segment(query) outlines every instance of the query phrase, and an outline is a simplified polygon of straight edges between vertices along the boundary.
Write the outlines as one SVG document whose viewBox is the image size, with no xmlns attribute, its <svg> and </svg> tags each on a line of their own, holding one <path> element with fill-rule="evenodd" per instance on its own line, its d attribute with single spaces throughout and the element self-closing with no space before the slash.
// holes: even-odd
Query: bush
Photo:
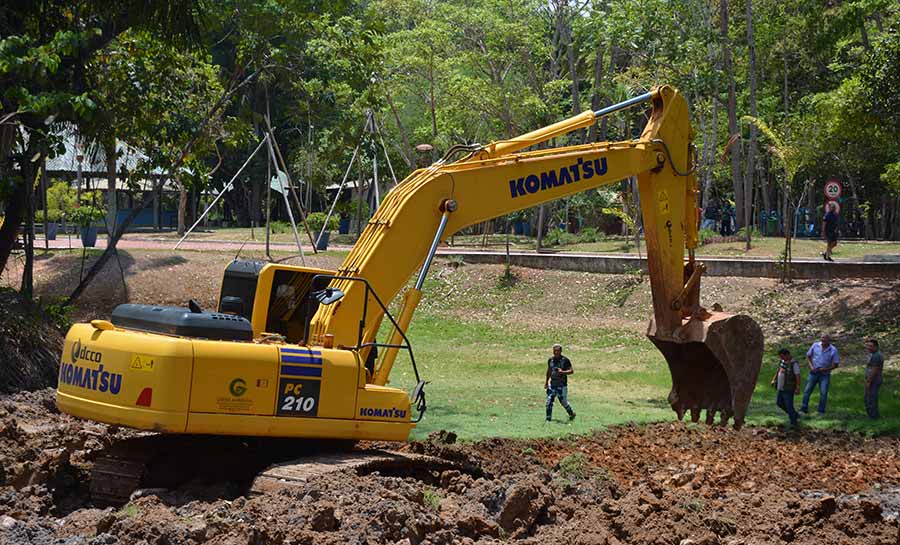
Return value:
<svg viewBox="0 0 900 545">
<path fill-rule="evenodd" d="M 102 220 L 105 216 L 105 212 L 102 208 L 98 208 L 90 206 L 80 206 L 67 214 L 67 217 L 70 222 L 79 226 L 80 227 L 89 227 L 95 222 Z"/>
<path fill-rule="evenodd" d="M 549 246 L 574 244 L 578 239 L 575 234 L 568 233 L 557 228 L 554 228 L 547 232 L 543 240 L 544 244 Z"/>
<path fill-rule="evenodd" d="M 273 234 L 279 234 L 290 233 L 292 232 L 292 228 L 290 223 L 285 221 L 274 221 L 270 223 L 270 229 Z"/>
<path fill-rule="evenodd" d="M 326 219 L 326 212 L 315 212 L 307 215 L 307 222 L 310 228 L 313 232 L 318 233 L 321 231 Z M 339 226 L 339 219 L 333 214 L 328 220 L 327 230 L 337 230 Z"/>
<path fill-rule="evenodd" d="M 51 208 L 47 210 L 47 221 L 50 223 L 61 223 L 63 214 L 60 210 Z M 43 221 L 43 213 L 39 211 L 36 215 L 36 221 Z"/>
<path fill-rule="evenodd" d="M 762 238 L 762 233 L 755 227 L 751 227 L 751 238 Z M 737 231 L 736 236 L 739 238 L 746 238 L 746 228 L 742 227 Z"/>
<path fill-rule="evenodd" d="M 47 201 L 48 211 L 55 210 L 64 213 L 72 210 L 77 207 L 77 190 L 64 181 L 54 181 L 47 189 Z"/>
<path fill-rule="evenodd" d="M 606 240 L 607 235 L 603 232 L 594 227 L 586 227 L 579 232 L 577 236 L 578 242 L 587 243 L 598 242 Z"/>
<path fill-rule="evenodd" d="M 358 200 L 350 200 L 348 201 L 339 201 L 335 207 L 335 212 L 342 217 L 353 219 L 357 218 Z M 362 202 L 362 216 L 364 220 L 369 218 L 369 207 L 367 202 Z"/>
</svg>

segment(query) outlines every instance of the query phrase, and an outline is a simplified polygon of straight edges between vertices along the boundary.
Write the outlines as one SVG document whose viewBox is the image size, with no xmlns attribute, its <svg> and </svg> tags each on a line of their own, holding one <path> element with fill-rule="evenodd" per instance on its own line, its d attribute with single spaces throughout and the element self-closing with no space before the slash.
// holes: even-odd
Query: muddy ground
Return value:
<svg viewBox="0 0 900 545">
<path fill-rule="evenodd" d="M 52 389 L 0 395 L 0 544 L 111 545 L 321 543 L 386 544 L 521 543 L 725 545 L 774 543 L 900 545 L 897 519 L 900 508 L 900 439 L 808 430 L 791 433 L 752 427 L 739 431 L 671 423 L 638 427 L 620 426 L 590 436 L 559 440 L 518 441 L 495 439 L 472 444 L 453 444 L 447 435 L 404 445 L 359 445 L 358 449 L 387 448 L 431 455 L 455 463 L 459 468 L 436 470 L 428 464 L 318 474 L 297 485 L 252 495 L 248 474 L 190 480 L 176 489 L 156 490 L 121 507 L 93 506 L 89 494 L 91 467 L 105 450 L 139 434 L 58 414 Z M 767 279 L 709 279 L 704 284 L 704 301 L 751 314 L 762 324 L 769 341 L 814 338 L 825 328 L 850 347 L 864 334 L 883 334 L 889 349 L 900 324 L 900 281 L 799 282 L 787 288 Z M 462 302 L 485 299 L 491 303 L 471 319 L 508 321 L 565 296 L 566 286 L 583 284 L 583 303 L 561 317 L 576 326 L 618 326 L 643 330 L 649 306 L 648 285 L 627 275 L 593 276 L 574 273 L 520 270 L 516 291 L 494 291 L 483 280 L 499 276 L 499 266 L 450 267 L 441 262 L 422 311 L 474 315 Z M 194 296 L 206 307 L 213 305 L 224 259 L 217 255 L 189 254 L 188 259 L 147 252 L 106 273 L 72 318 L 105 317 L 114 305 L 124 301 L 180 304 Z M 64 293 L 78 269 L 70 258 L 59 255 L 37 264 L 38 292 L 47 297 Z M 17 335 L 4 328 L 5 338 L 25 347 Z"/>
<path fill-rule="evenodd" d="M 74 419 L 56 412 L 52 389 L 0 397 L 0 544 L 194 544 L 343 543 L 372 544 L 571 543 L 579 545 L 624 544 L 758 544 L 767 543 L 890 545 L 900 543 L 897 520 L 900 498 L 900 439 L 870 438 L 838 432 L 780 432 L 754 427 L 739 431 L 671 423 L 639 427 L 621 426 L 587 437 L 558 440 L 515 441 L 494 439 L 472 444 L 452 444 L 452 433 L 401 446 L 406 451 L 431 455 L 453 462 L 459 468 L 433 472 L 429 466 L 339 471 L 312 476 L 307 481 L 259 495 L 250 494 L 245 481 L 189 481 L 176 490 L 156 490 L 119 508 L 93 506 L 87 493 L 91 465 L 104 448 L 134 433 Z M 392 445 L 362 445 L 356 448 L 396 447 Z"/>
</svg>

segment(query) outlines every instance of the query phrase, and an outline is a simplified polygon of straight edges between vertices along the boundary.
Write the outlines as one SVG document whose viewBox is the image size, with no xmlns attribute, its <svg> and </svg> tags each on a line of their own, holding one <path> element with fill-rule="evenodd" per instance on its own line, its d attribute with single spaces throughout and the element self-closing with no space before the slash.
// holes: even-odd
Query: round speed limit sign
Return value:
<svg viewBox="0 0 900 545">
<path fill-rule="evenodd" d="M 830 180 L 825 183 L 824 190 L 825 196 L 830 200 L 837 200 L 841 196 L 842 192 L 842 185 L 839 181 L 835 180 Z"/>
</svg>

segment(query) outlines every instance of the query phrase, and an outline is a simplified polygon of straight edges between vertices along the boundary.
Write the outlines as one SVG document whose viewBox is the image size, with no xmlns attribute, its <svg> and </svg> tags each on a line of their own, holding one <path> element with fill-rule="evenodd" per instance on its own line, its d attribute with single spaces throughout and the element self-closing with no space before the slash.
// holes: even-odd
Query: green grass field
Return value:
<svg viewBox="0 0 900 545">
<path fill-rule="evenodd" d="M 523 282 L 512 288 L 500 288 L 491 276 L 482 279 L 481 285 L 467 285 L 459 276 L 473 273 L 468 266 L 439 282 L 426 282 L 425 301 L 439 299 L 440 304 L 422 305 L 409 331 L 422 379 L 431 381 L 427 388 L 429 411 L 412 435 L 419 440 L 435 430 L 448 429 L 468 440 L 490 437 L 542 437 L 584 433 L 613 424 L 674 420 L 675 416 L 666 402 L 671 380 L 664 358 L 643 335 L 642 326 L 598 327 L 591 323 L 539 312 L 541 307 L 552 305 L 558 292 Z M 856 344 L 849 344 L 843 354 L 846 365 L 833 373 L 826 417 L 803 417 L 800 426 L 849 430 L 872 434 L 899 434 L 900 428 L 900 372 L 888 365 L 881 393 L 882 420 L 875 422 L 866 419 L 863 406 L 863 356 Z M 570 381 L 569 398 L 579 416 L 570 423 L 560 404 L 555 406 L 553 423 L 544 422 L 544 372 L 552 343 L 563 342 L 576 370 Z M 775 390 L 769 385 L 781 343 L 771 337 L 766 344 L 764 362 L 747 419 L 749 425 L 783 425 L 788 417 L 775 405 Z M 393 385 L 412 389 L 414 380 L 407 357 L 400 356 L 394 368 Z M 617 310 L 612 303 L 590 310 L 594 314 L 624 312 L 633 299 Z M 804 367 L 807 344 L 787 344 Z M 466 297 L 447 296 L 448 291 L 462 291 Z M 818 397 L 817 389 L 810 405 L 814 414 Z M 795 406 L 799 409 L 801 396 L 795 397 Z M 894 344 L 884 337 L 883 344 Z M 510 309 L 508 303 L 520 301 Z"/>
<path fill-rule="evenodd" d="M 465 440 L 493 437 L 542 437 L 585 433 L 608 425 L 672 420 L 676 418 L 665 400 L 671 385 L 664 357 L 641 335 L 627 331 L 589 329 L 573 332 L 561 327 L 550 327 L 537 332 L 509 333 L 500 328 L 436 316 L 418 316 L 410 332 L 422 379 L 432 381 L 426 388 L 429 410 L 412 435 L 419 440 L 438 429 L 452 430 Z M 863 369 L 857 366 L 833 372 L 826 416 L 801 418 L 802 427 L 843 429 L 870 434 L 899 434 L 900 428 L 900 371 L 887 369 L 880 396 L 882 419 L 873 423 L 865 417 L 863 406 Z M 545 423 L 543 382 L 549 347 L 560 338 L 567 344 L 566 354 L 572 359 L 575 372 L 570 381 L 569 399 L 579 416 L 570 423 L 563 408 L 556 404 L 553 423 Z M 775 389 L 768 385 L 775 368 L 777 346 L 766 346 L 766 354 L 747 420 L 750 425 L 783 425 L 788 419 L 775 405 Z M 414 380 L 408 359 L 399 357 L 392 376 L 393 385 L 411 388 Z M 810 404 L 813 415 L 819 394 L 815 390 Z M 794 354 L 805 354 L 805 347 L 791 346 Z M 795 397 L 795 407 L 799 410 L 805 373 L 800 395 Z"/>
</svg>

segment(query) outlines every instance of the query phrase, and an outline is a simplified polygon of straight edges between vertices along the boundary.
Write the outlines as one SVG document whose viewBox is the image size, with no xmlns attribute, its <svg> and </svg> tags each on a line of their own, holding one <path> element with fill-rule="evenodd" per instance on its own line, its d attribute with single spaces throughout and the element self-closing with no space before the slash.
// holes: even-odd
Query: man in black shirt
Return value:
<svg viewBox="0 0 900 545">
<path fill-rule="evenodd" d="M 553 347 L 553 356 L 548 359 L 546 377 L 544 386 L 547 394 L 546 413 L 546 419 L 548 422 L 552 420 L 552 412 L 554 400 L 558 398 L 560 402 L 567 412 L 570 420 L 574 419 L 576 414 L 567 400 L 567 377 L 573 373 L 572 365 L 569 359 L 562 355 L 562 346 L 556 343 Z"/>
<path fill-rule="evenodd" d="M 826 212 L 823 221 L 823 230 L 822 228 L 823 237 L 826 241 L 826 251 L 822 253 L 822 257 L 828 261 L 833 261 L 831 255 L 838 242 L 838 216 L 835 203 L 829 201 L 826 205 Z"/>
</svg>

